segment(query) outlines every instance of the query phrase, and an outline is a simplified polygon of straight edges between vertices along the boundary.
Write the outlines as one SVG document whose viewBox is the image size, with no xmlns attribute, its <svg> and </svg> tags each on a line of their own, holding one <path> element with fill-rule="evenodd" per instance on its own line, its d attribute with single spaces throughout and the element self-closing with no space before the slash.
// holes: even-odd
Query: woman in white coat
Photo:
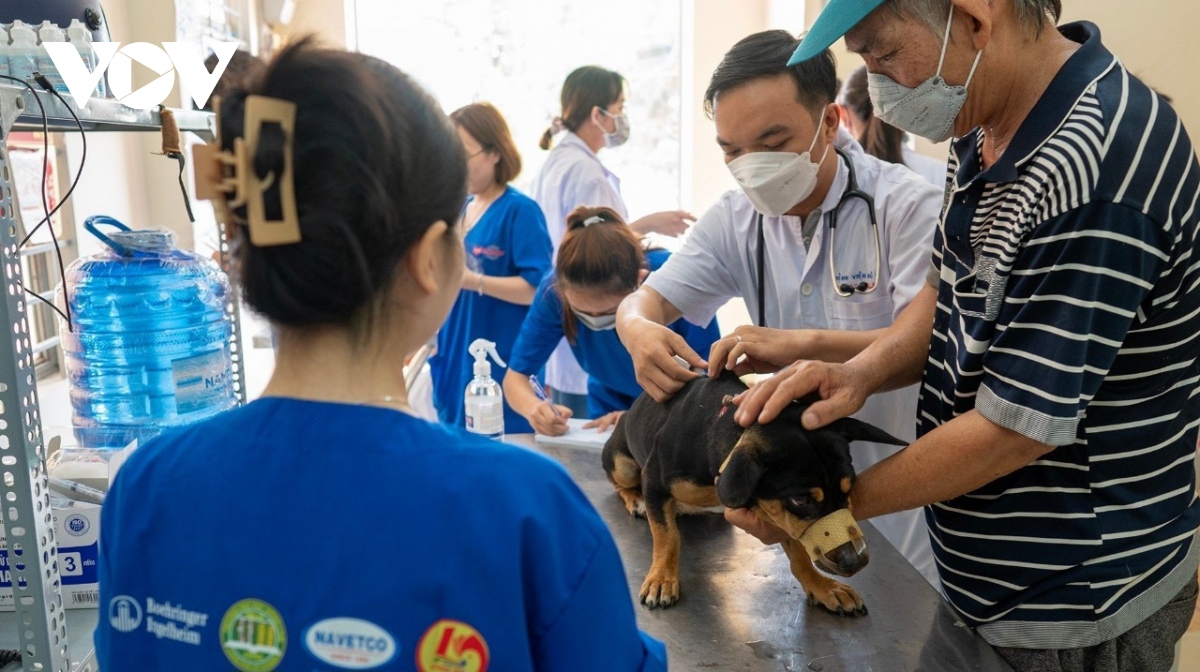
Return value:
<svg viewBox="0 0 1200 672">
<path fill-rule="evenodd" d="M 630 221 L 620 190 L 620 179 L 603 164 L 598 155 L 601 150 L 625 144 L 630 135 L 630 125 L 624 110 L 626 82 L 620 74 L 597 66 L 582 66 L 568 75 L 561 91 L 561 113 L 542 137 L 540 147 L 551 152 L 532 185 L 531 196 L 542 209 L 555 251 L 564 235 L 568 213 L 580 206 L 613 208 L 640 237 L 650 232 L 676 237 L 685 231 L 694 217 L 685 211 L 658 212 Z M 571 408 L 577 417 L 587 417 L 587 374 L 581 369 L 564 340 L 547 363 L 546 381 L 555 403 Z M 561 132 L 562 136 L 551 150 L 553 138 Z"/>
</svg>

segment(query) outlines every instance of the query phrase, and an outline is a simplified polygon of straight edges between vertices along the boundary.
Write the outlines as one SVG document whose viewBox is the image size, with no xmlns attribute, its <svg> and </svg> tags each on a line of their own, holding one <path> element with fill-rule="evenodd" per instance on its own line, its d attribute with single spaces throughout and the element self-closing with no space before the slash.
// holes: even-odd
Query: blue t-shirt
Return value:
<svg viewBox="0 0 1200 672">
<path fill-rule="evenodd" d="M 107 672 L 258 670 L 329 672 L 336 669 L 413 670 L 455 669 L 609 671 L 666 670 L 664 646 L 638 632 L 621 559 L 603 521 L 560 465 L 531 451 L 477 437 L 384 408 L 267 397 L 197 425 L 161 436 L 135 452 L 120 472 L 103 507 L 99 571 L 102 608 L 95 639 L 100 667 Z"/>
<path fill-rule="evenodd" d="M 592 331 L 576 318 L 576 342 L 570 347 L 582 369 L 588 373 L 589 414 L 594 418 L 610 412 L 628 410 L 643 390 L 637 382 L 632 358 L 619 339 L 616 330 Z M 563 324 L 563 304 L 555 288 L 555 274 L 552 270 L 542 279 L 508 362 L 511 369 L 529 376 L 540 370 L 564 335 Z M 706 327 L 698 327 L 681 318 L 668 327 L 682 336 L 697 353 L 707 356 L 712 343 L 721 337 L 715 318 Z M 650 250 L 646 255 L 651 271 L 658 270 L 670 256 L 667 250 Z"/>
<path fill-rule="evenodd" d="M 479 294 L 473 289 L 464 288 L 438 334 L 437 353 L 430 361 L 435 403 L 441 423 L 464 427 L 464 393 L 473 375 L 473 360 L 467 348 L 475 339 L 484 338 L 496 343 L 498 355 L 506 361 L 528 310 L 526 306 Z M 474 270 L 493 277 L 521 276 L 534 287 L 551 267 L 552 247 L 542 211 L 534 201 L 514 188 L 509 188 L 490 206 L 465 238 L 467 263 Z M 524 418 L 505 403 L 505 432 L 510 433 L 526 433 L 534 431 Z M 506 369 L 493 362 L 492 377 L 499 382 L 503 380 Z"/>
</svg>

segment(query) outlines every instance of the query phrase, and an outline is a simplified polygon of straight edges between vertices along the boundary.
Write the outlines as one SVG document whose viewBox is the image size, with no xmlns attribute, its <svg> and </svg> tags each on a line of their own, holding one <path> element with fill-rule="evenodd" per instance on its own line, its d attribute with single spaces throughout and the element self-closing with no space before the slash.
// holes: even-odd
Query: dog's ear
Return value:
<svg viewBox="0 0 1200 672">
<path fill-rule="evenodd" d="M 902 446 L 907 446 L 907 443 L 872 425 L 853 418 L 842 418 L 830 424 L 825 428 L 841 435 L 847 442 L 858 441 L 867 441 Z"/>
<path fill-rule="evenodd" d="M 750 500 L 764 472 L 763 465 L 745 448 L 735 448 L 730 455 L 725 467 L 718 477 L 716 487 L 718 496 L 722 504 L 729 508 L 743 508 Z"/>
</svg>

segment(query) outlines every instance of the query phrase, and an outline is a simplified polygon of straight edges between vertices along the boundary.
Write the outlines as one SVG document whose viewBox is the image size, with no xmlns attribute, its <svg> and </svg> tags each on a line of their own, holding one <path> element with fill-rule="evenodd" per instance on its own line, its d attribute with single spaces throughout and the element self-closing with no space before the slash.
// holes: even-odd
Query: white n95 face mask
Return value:
<svg viewBox="0 0 1200 672">
<path fill-rule="evenodd" d="M 820 164 L 824 161 L 829 149 L 827 145 L 820 161 L 811 161 L 811 153 L 824 125 L 823 122 L 818 128 L 808 151 L 803 153 L 766 151 L 749 153 L 730 161 L 727 166 L 731 173 L 755 208 L 761 213 L 768 216 L 781 216 L 812 194 L 815 188 Z"/>
<path fill-rule="evenodd" d="M 585 327 L 592 331 L 605 331 L 615 329 L 617 315 L 613 314 L 611 315 L 595 316 L 587 315 L 576 311 L 575 315 Z"/>
<path fill-rule="evenodd" d="M 952 5 L 936 74 L 915 88 L 904 86 L 882 74 L 868 74 L 868 91 L 876 116 L 885 122 L 903 130 L 936 142 L 943 142 L 951 137 L 955 121 L 965 103 L 969 86 L 982 55 L 982 50 L 978 52 L 965 84 L 961 86 L 949 86 L 941 76 L 942 69 L 949 39 L 953 16 Z"/>
</svg>

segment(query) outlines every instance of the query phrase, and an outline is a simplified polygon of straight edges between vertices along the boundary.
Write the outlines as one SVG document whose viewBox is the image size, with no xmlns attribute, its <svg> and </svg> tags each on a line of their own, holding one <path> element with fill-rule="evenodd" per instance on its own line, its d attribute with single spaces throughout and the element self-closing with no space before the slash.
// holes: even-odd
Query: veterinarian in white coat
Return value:
<svg viewBox="0 0 1200 672">
<path fill-rule="evenodd" d="M 800 358 L 845 361 L 873 342 L 877 330 L 888 327 L 924 285 L 941 201 L 939 191 L 906 168 L 870 157 L 841 126 L 835 102 L 836 78 L 832 56 L 787 68 L 786 62 L 799 41 L 783 30 L 755 34 L 736 44 L 716 70 L 705 99 L 728 165 L 743 189 L 726 193 L 696 224 L 681 249 L 620 306 L 617 331 L 633 357 L 640 384 L 656 398 L 666 399 L 694 375 L 671 358 L 675 354 L 714 373 L 745 355 L 738 373 L 774 371 Z M 660 325 L 681 316 L 700 324 L 732 297 L 743 297 L 756 326 L 742 327 L 714 345 L 707 362 Z M 871 521 L 934 586 L 939 582 L 922 511 L 907 511 Z M 855 416 L 907 441 L 914 440 L 917 390 L 914 386 L 875 397 Z M 856 470 L 861 471 L 895 452 L 896 447 L 856 442 L 850 446 Z M 872 201 L 877 227 L 871 224 Z"/>
<path fill-rule="evenodd" d="M 542 209 L 552 241 L 555 256 L 565 231 L 567 216 L 577 207 L 609 207 L 629 222 L 627 210 L 620 191 L 620 179 L 602 163 L 598 155 L 602 149 L 620 146 L 630 138 L 631 128 L 624 110 L 625 80 L 619 73 L 595 66 L 583 66 L 572 72 L 565 80 L 561 96 L 562 114 L 543 135 L 540 145 L 543 150 L 549 150 L 555 135 L 562 133 L 562 137 L 550 152 L 533 184 L 530 195 Z M 556 403 L 572 408 L 577 417 L 587 417 L 587 375 L 580 367 L 564 340 L 555 351 L 547 365 L 546 382 L 553 391 Z M 672 236 L 680 235 L 694 218 L 682 211 L 667 211 L 651 214 L 631 222 L 629 226 L 640 236 L 651 232 Z"/>
</svg>

